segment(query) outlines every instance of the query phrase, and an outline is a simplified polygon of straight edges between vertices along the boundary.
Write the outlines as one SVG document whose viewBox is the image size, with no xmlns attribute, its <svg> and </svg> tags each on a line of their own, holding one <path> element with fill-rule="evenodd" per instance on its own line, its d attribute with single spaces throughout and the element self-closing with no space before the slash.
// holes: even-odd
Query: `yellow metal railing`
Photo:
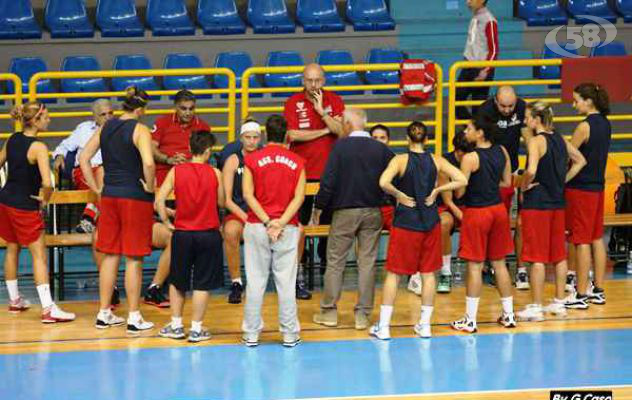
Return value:
<svg viewBox="0 0 632 400">
<path fill-rule="evenodd" d="M 457 81 L 458 71 L 465 68 L 480 68 L 491 67 L 495 68 L 512 67 L 562 66 L 562 59 L 533 59 L 531 60 L 465 61 L 456 62 L 451 66 L 449 74 L 448 122 L 447 137 L 448 149 L 453 150 L 452 140 L 456 131 L 456 125 L 465 125 L 470 121 L 456 119 L 456 108 L 460 106 L 474 106 L 482 104 L 485 100 L 478 100 L 456 101 L 456 89 L 463 87 L 495 87 L 507 85 L 520 86 L 561 85 L 561 79 L 533 79 L 494 81 L 461 82 Z M 620 166 L 632 166 L 632 152 L 624 152 L 610 154 Z M 562 123 L 581 122 L 586 117 L 578 116 L 555 116 L 554 122 Z M 525 98 L 526 102 L 543 101 L 553 104 L 562 104 L 562 97 L 548 97 L 546 98 Z M 609 121 L 632 121 L 632 114 L 608 115 Z M 623 140 L 632 139 L 632 133 L 618 133 L 612 135 L 612 140 Z"/>
<path fill-rule="evenodd" d="M 22 80 L 16 75 L 11 73 L 0 73 L 0 80 L 12 81 L 14 88 L 14 94 L 1 95 L 0 99 L 5 100 L 7 99 L 13 101 L 13 106 L 17 105 L 21 105 L 23 102 Z M 19 121 L 15 121 L 14 126 L 15 131 L 19 131 L 21 129 L 21 125 Z M 0 119 L 11 119 L 10 112 L 5 114 L 0 114 Z"/>
<path fill-rule="evenodd" d="M 241 118 L 244 119 L 252 113 L 262 113 L 283 112 L 283 106 L 255 106 L 250 103 L 250 94 L 269 93 L 285 93 L 302 91 L 303 87 L 275 87 L 251 88 L 248 81 L 252 75 L 266 74 L 303 73 L 304 66 L 294 66 L 292 67 L 253 67 L 246 70 L 242 76 Z M 419 105 L 404 105 L 399 102 L 369 103 L 355 103 L 351 106 L 367 110 L 384 109 L 418 108 L 420 107 L 431 108 L 435 110 L 434 118 L 425 122 L 426 126 L 434 126 L 435 138 L 427 143 L 434 145 L 436 154 L 441 154 L 443 134 L 443 98 L 440 94 L 443 86 L 443 72 L 440 65 L 436 64 L 436 93 L 435 100 Z M 390 64 L 329 65 L 322 68 L 327 72 L 391 71 L 399 71 L 401 64 Z M 324 89 L 337 91 L 390 90 L 399 89 L 399 84 L 379 84 L 377 85 L 327 86 Z M 411 121 L 371 121 L 368 126 L 382 124 L 390 128 L 407 126 Z M 401 140 L 399 141 L 391 141 L 391 146 L 407 146 L 407 141 Z"/>
<path fill-rule="evenodd" d="M 108 98 L 118 96 L 125 96 L 123 91 L 91 92 L 43 93 L 37 93 L 37 82 L 44 79 L 102 78 L 136 77 L 172 76 L 195 75 L 224 75 L 228 77 L 228 87 L 224 89 L 197 89 L 191 90 L 195 95 L 218 94 L 228 94 L 227 105 L 222 107 L 197 108 L 196 113 L 201 114 L 227 114 L 227 124 L 223 126 L 213 126 L 213 132 L 226 132 L 229 141 L 234 140 L 235 130 L 236 102 L 236 77 L 233 71 L 227 68 L 201 68 L 197 69 L 167 69 L 145 70 L 122 70 L 45 72 L 36 73 L 30 79 L 28 97 L 30 101 L 49 98 Z M 51 118 L 92 117 L 92 113 L 88 111 L 60 111 L 50 113 Z M 39 135 L 42 137 L 66 137 L 71 132 L 65 131 L 57 131 L 55 132 L 44 132 Z M 178 90 L 155 90 L 146 92 L 151 96 L 174 95 Z M 173 108 L 168 109 L 151 109 L 147 110 L 147 115 L 159 115 L 173 113 Z M 1 140 L 9 135 L 0 135 Z"/>
</svg>

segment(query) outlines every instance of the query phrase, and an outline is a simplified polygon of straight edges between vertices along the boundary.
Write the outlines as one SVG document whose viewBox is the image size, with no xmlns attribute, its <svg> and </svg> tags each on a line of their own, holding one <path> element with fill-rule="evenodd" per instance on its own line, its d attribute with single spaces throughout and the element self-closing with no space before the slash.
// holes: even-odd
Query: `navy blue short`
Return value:
<svg viewBox="0 0 632 400">
<path fill-rule="evenodd" d="M 223 253 L 222 238 L 218 230 L 196 231 L 186 231 L 176 230 L 172 237 L 171 266 L 169 280 L 180 291 L 185 292 L 191 290 L 197 290 L 206 291 L 223 286 Z"/>
</svg>

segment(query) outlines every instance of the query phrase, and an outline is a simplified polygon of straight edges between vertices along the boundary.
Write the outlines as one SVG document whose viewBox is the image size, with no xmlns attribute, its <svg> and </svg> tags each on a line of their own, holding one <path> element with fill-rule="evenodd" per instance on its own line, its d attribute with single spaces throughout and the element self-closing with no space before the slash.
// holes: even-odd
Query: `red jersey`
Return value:
<svg viewBox="0 0 632 400">
<path fill-rule="evenodd" d="M 158 143 L 158 150 L 169 157 L 173 156 L 177 153 L 182 153 L 186 155 L 187 159 L 191 158 L 189 146 L 189 139 L 192 132 L 199 130 L 210 130 L 209 124 L 195 116 L 189 125 L 182 125 L 178 122 L 176 114 L 162 116 L 156 120 L 152 130 L 152 140 Z M 157 185 L 161 186 L 167 174 L 171 168 L 170 164 L 156 163 L 156 173 Z"/>
<path fill-rule="evenodd" d="M 291 142 L 290 149 L 304 159 L 306 163 L 306 178 L 312 180 L 320 180 L 323 171 L 329 154 L 338 136 L 332 134 L 327 135 L 307 142 Z M 292 96 L 285 102 L 284 116 L 287 122 L 287 126 L 288 130 L 317 130 L 326 128 L 326 125 L 322 118 L 314 109 L 312 101 L 307 97 L 307 93 L 303 91 Z M 328 114 L 333 117 L 338 117 L 343 114 L 345 107 L 342 98 L 335 93 L 323 90 L 323 107 Z"/>
<path fill-rule="evenodd" d="M 177 208 L 174 226 L 177 230 L 192 231 L 197 231 L 215 229 L 219 229 L 219 221 L 217 199 L 217 194 L 219 182 L 213 167 L 208 164 L 193 163 L 191 162 L 174 166 L 174 189 L 177 202 Z"/>
<path fill-rule="evenodd" d="M 263 148 L 245 157 L 245 165 L 251 172 L 253 177 L 255 197 L 271 219 L 280 218 L 294 197 L 296 187 L 299 181 L 301 173 L 305 166 L 303 159 L 280 145 L 268 145 Z M 260 219 L 255 215 L 253 211 L 249 209 L 247 221 L 251 223 L 261 223 Z M 298 225 L 298 218 L 295 214 L 288 224 Z"/>
</svg>

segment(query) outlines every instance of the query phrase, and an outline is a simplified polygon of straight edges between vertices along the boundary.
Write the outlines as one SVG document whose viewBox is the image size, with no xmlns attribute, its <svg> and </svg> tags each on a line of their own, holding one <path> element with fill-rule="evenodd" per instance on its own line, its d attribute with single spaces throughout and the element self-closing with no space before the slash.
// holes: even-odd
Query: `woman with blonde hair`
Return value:
<svg viewBox="0 0 632 400">
<path fill-rule="evenodd" d="M 75 315 L 61 310 L 53 301 L 50 290 L 44 234 L 44 221 L 42 213 L 51 197 L 53 190 L 51 179 L 50 164 L 47 145 L 37 139 L 38 133 L 47 129 L 50 122 L 48 112 L 44 104 L 37 102 L 30 102 L 22 106 L 16 106 L 10 114 L 23 125 L 23 131 L 14 133 L 5 143 L 0 152 L 0 168 L 8 163 L 8 178 L 6 184 L 0 191 L 0 235 L 7 243 L 4 265 L 4 273 L 10 300 L 9 305 L 9 312 L 16 313 L 27 310 L 31 304 L 20 295 L 18 290 L 17 273 L 19 253 L 22 247 L 27 247 L 31 253 L 35 283 L 42 307 L 41 322 L 46 323 L 67 322 L 75 319 Z"/>
</svg>

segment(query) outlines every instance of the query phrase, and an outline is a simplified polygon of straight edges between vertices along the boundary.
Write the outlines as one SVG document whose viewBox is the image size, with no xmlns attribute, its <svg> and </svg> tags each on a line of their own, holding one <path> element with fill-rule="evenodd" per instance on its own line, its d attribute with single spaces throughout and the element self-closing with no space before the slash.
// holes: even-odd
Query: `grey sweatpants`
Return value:
<svg viewBox="0 0 632 400">
<path fill-rule="evenodd" d="M 296 226 L 286 226 L 280 239 L 275 243 L 271 243 L 266 232 L 264 225 L 247 223 L 244 230 L 244 247 L 246 280 L 246 297 L 242 327 L 243 332 L 247 334 L 259 334 L 263 328 L 263 322 L 261 314 L 262 304 L 270 272 L 272 271 L 278 298 L 280 333 L 298 333 L 300 329 L 297 313 L 296 294 L 296 283 L 297 267 L 296 262 L 299 231 Z"/>
</svg>

